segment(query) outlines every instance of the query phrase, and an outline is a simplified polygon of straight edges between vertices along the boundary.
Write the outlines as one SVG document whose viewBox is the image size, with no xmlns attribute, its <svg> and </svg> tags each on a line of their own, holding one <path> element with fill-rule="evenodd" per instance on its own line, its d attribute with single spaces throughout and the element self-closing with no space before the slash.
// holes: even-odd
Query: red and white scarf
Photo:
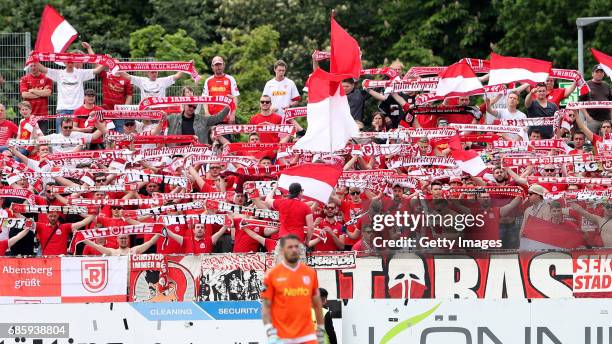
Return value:
<svg viewBox="0 0 612 344">
<path fill-rule="evenodd" d="M 267 209 L 261 209 L 259 208 L 242 206 L 225 202 L 214 200 L 206 200 L 206 209 L 215 211 L 237 213 L 249 216 L 252 216 L 260 218 L 266 218 L 278 221 L 279 219 L 279 215 L 278 211 Z"/>
<path fill-rule="evenodd" d="M 44 205 L 33 205 L 17 204 L 13 203 L 10 208 L 16 213 L 34 213 L 39 214 L 43 213 L 58 212 L 64 214 L 87 215 L 94 215 L 99 214 L 100 210 L 98 206 L 66 206 Z"/>
<path fill-rule="evenodd" d="M 35 202 L 35 195 L 30 191 L 26 189 L 20 189 L 9 187 L 0 187 L 0 198 L 4 199 L 5 198 L 15 198 L 27 200 L 29 203 L 34 204 Z"/>
<path fill-rule="evenodd" d="M 113 134 L 108 134 L 103 137 L 106 142 L 123 143 L 132 143 L 137 145 L 150 144 L 193 144 L 197 143 L 197 138 L 192 135 L 147 135 L 135 134 L 137 135 L 115 133 Z"/>
<path fill-rule="evenodd" d="M 570 102 L 566 105 L 566 109 L 568 110 L 581 109 L 608 109 L 612 108 L 612 101 L 585 101 L 583 102 Z"/>
<path fill-rule="evenodd" d="M 109 185 L 87 186 L 89 187 L 79 186 L 74 187 L 72 186 L 52 186 L 51 191 L 55 193 L 76 193 L 99 192 L 97 191 L 106 192 L 121 192 L 138 191 L 138 184 L 134 183 L 132 184 L 119 184 Z"/>
<path fill-rule="evenodd" d="M 214 127 L 213 132 L 215 136 L 218 136 L 232 134 L 253 133 L 264 134 L 270 133 L 294 135 L 296 130 L 295 126 L 291 125 L 282 124 L 278 125 L 274 124 L 245 125 L 239 125 L 229 124 L 227 125 L 218 125 Z"/>
<path fill-rule="evenodd" d="M 99 111 L 95 111 L 91 113 L 91 116 L 97 116 L 101 120 L 133 119 L 136 120 L 160 120 L 166 117 L 166 112 L 159 110 L 144 110 L 140 111 L 128 110 L 101 110 Z"/>
<path fill-rule="evenodd" d="M 398 76 L 398 72 L 394 69 L 390 67 L 384 67 L 382 68 L 378 68 L 362 69 L 361 71 L 361 75 L 384 75 L 391 79 L 393 79 L 397 77 Z"/>
<path fill-rule="evenodd" d="M 165 157 L 169 157 L 177 155 L 185 156 L 186 155 L 194 154 L 196 155 L 213 156 L 214 154 L 211 148 L 207 145 L 200 145 L 196 146 L 167 147 L 158 148 L 137 150 L 134 154 L 133 161 L 147 160 L 156 158 Z"/>
<path fill-rule="evenodd" d="M 114 74 L 117 70 L 117 63 L 110 55 L 95 55 L 68 53 L 51 53 L 32 51 L 26 61 L 26 66 L 32 63 L 39 62 L 51 62 L 74 63 L 86 63 L 104 65 Z"/>
<path fill-rule="evenodd" d="M 554 177 L 534 176 L 530 176 L 527 178 L 529 183 L 551 183 L 568 184 L 589 185 L 593 185 L 612 186 L 612 178 L 599 178 L 577 177 Z"/>
<path fill-rule="evenodd" d="M 306 117 L 307 115 L 307 107 L 296 107 L 294 108 L 289 108 L 284 111 L 283 123 L 284 123 L 289 120 L 292 119 L 299 117 Z"/>
<path fill-rule="evenodd" d="M 556 149 L 565 150 L 565 144 L 562 140 L 558 139 L 547 139 L 545 140 L 517 141 L 506 141 L 502 140 L 492 141 L 493 149 L 516 148 L 523 148 L 526 150 L 532 147 L 537 150 L 543 150 Z"/>
<path fill-rule="evenodd" d="M 609 190 L 568 190 L 564 191 L 545 194 L 544 199 L 549 200 L 555 200 L 560 199 L 567 200 L 590 201 L 606 201 L 612 196 L 612 192 L 608 189 Z"/>
<path fill-rule="evenodd" d="M 433 165 L 451 167 L 455 167 L 456 165 L 455 159 L 451 157 L 427 156 L 420 156 L 416 157 L 399 157 L 392 159 L 388 162 L 388 166 L 391 168 L 407 167 L 414 166 L 422 166 Z"/>
<path fill-rule="evenodd" d="M 205 200 L 209 199 L 220 200 L 232 200 L 236 192 L 230 191 L 228 192 L 214 192 L 192 193 L 153 193 L 153 197 L 164 201 L 173 200 L 186 200 L 190 199 L 195 200 Z"/>
<path fill-rule="evenodd" d="M 202 202 L 198 201 L 194 202 L 174 204 L 157 207 L 143 209 L 133 210 L 123 210 L 123 216 L 130 218 L 135 218 L 143 216 L 160 215 L 164 214 L 168 211 L 174 211 L 197 210 L 203 210 L 204 206 Z"/>
<path fill-rule="evenodd" d="M 242 165 L 246 167 L 254 167 L 258 164 L 257 160 L 248 157 L 236 156 L 207 156 L 191 155 L 185 159 L 185 166 L 194 166 L 198 164 L 227 164 L 229 163 L 234 164 L 238 164 Z"/>
<path fill-rule="evenodd" d="M 555 156 L 529 157 L 502 157 L 502 166 L 517 166 L 540 165 L 549 165 L 553 164 L 555 165 L 571 163 L 580 162 L 585 162 L 590 160 L 592 156 L 586 155 L 559 155 Z"/>
<path fill-rule="evenodd" d="M 517 134 L 521 134 L 524 130 L 524 128 L 517 126 L 490 125 L 472 124 L 466 124 L 452 123 L 448 125 L 460 131 L 476 131 L 493 132 L 497 132 Z"/>
<path fill-rule="evenodd" d="M 187 73 L 194 79 L 195 83 L 198 83 L 201 78 L 196 69 L 192 61 L 187 62 L 179 61 L 156 61 L 152 62 L 116 62 L 120 72 L 121 71 L 179 71 Z"/>
<path fill-rule="evenodd" d="M 149 97 L 141 100 L 138 109 L 141 110 L 145 110 L 152 108 L 166 107 L 170 105 L 199 104 L 210 104 L 230 106 L 233 102 L 233 99 L 227 96 L 172 96 L 170 97 Z"/>
<path fill-rule="evenodd" d="M 161 206 L 164 201 L 158 198 L 151 198 L 117 199 L 100 199 L 78 198 L 72 198 L 68 201 L 72 205 L 90 205 L 113 206 L 139 206 L 143 205 L 156 206 Z"/>
<path fill-rule="evenodd" d="M 85 145 L 86 143 L 85 138 L 61 138 L 57 139 L 43 138 L 38 138 L 36 139 L 30 139 L 26 140 L 22 139 L 9 139 L 7 143 L 9 146 L 14 147 L 35 146 L 38 145 L 71 145 L 75 146 L 80 145 Z"/>
<path fill-rule="evenodd" d="M 188 178 L 180 176 L 163 175 L 153 174 L 149 174 L 142 171 L 132 170 L 125 171 L 123 176 L 126 183 L 143 182 L 148 182 L 163 183 L 167 184 L 186 188 L 189 184 Z"/>
<path fill-rule="evenodd" d="M 372 156 L 391 155 L 414 156 L 419 154 L 418 147 L 414 145 L 404 144 L 381 144 L 369 143 L 371 144 L 353 145 L 351 153 L 353 155 Z"/>
<path fill-rule="evenodd" d="M 225 214 L 189 214 L 185 215 L 163 215 L 159 216 L 165 226 L 175 225 L 182 224 L 205 224 L 225 226 L 232 226 L 233 222 L 231 218 Z"/>
<path fill-rule="evenodd" d="M 150 223 L 144 223 L 144 224 L 120 226 L 115 226 L 103 228 L 98 228 L 86 229 L 77 231 L 70 244 L 69 252 L 74 252 L 76 245 L 81 242 L 87 240 L 94 240 L 100 238 L 116 237 L 123 235 L 145 235 L 162 234 L 165 238 L 164 228 L 164 224 Z"/>
<path fill-rule="evenodd" d="M 471 187 L 467 186 L 461 186 L 459 187 L 451 187 L 449 191 L 450 194 L 474 194 L 487 193 L 491 195 L 501 195 L 515 197 L 524 195 L 524 189 L 519 186 L 475 186 Z"/>
<path fill-rule="evenodd" d="M 319 61 L 326 60 L 331 58 L 331 53 L 326 51 L 323 51 L 315 50 L 312 55 L 313 58 L 317 61 Z"/>
</svg>

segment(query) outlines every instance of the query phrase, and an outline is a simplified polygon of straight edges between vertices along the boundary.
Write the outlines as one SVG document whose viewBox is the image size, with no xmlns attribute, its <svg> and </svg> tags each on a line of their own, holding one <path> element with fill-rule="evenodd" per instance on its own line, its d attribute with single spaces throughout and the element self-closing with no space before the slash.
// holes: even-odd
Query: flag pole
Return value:
<svg viewBox="0 0 612 344">
<path fill-rule="evenodd" d="M 333 133 L 331 117 L 334 114 L 330 113 L 330 115 L 328 119 L 328 126 L 330 131 L 329 140 L 329 149 L 330 153 L 333 153 L 333 142 L 332 135 Z M 332 9 L 331 12 L 330 29 L 331 27 L 331 20 L 335 19 L 336 13 L 335 9 Z M 330 55 L 330 67 L 331 65 L 331 58 L 333 58 L 333 53 L 331 57 Z M 335 92 L 337 92 L 338 88 L 336 88 Z"/>
</svg>

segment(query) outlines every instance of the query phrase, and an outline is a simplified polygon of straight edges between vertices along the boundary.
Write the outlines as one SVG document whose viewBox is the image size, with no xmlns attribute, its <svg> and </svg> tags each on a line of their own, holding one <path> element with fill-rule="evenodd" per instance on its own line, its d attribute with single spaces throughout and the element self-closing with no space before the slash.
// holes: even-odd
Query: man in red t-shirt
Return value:
<svg viewBox="0 0 612 344">
<path fill-rule="evenodd" d="M 237 86 L 236 80 L 230 75 L 224 73 L 225 64 L 223 58 L 219 56 L 215 56 L 212 60 L 211 65 L 214 75 L 206 79 L 204 84 L 202 96 L 232 96 L 234 101 L 230 107 L 230 114 L 225 118 L 224 123 L 235 123 L 235 117 L 236 107 L 238 103 L 238 97 L 240 93 Z M 204 106 L 204 110 L 207 115 L 215 115 L 225 108 L 221 105 L 210 105 Z"/>
<path fill-rule="evenodd" d="M 167 231 L 168 236 L 179 243 L 182 248 L 182 253 L 187 254 L 193 254 L 212 253 L 215 244 L 219 239 L 227 230 L 226 226 L 221 227 L 221 229 L 215 233 L 211 235 L 212 229 L 212 225 L 209 225 L 198 223 L 192 226 L 193 231 L 192 235 L 185 233 L 187 235 L 182 236 L 171 231 Z"/>
<path fill-rule="evenodd" d="M 273 124 L 277 125 L 282 124 L 283 120 L 280 114 L 274 113 L 270 110 L 272 101 L 270 95 L 264 95 L 260 97 L 260 113 L 255 115 L 249 120 L 249 124 L 257 125 L 262 124 Z M 272 133 L 261 133 L 259 135 L 261 143 L 269 143 L 288 142 L 290 135 L 285 135 L 281 141 L 280 135 Z"/>
<path fill-rule="evenodd" d="M 58 223 L 59 216 L 59 212 L 49 212 L 47 216 L 49 222 L 36 222 L 36 234 L 41 247 L 42 255 L 59 255 L 67 253 L 69 235 L 86 226 L 94 219 L 93 214 L 78 222 L 62 224 Z"/>
<path fill-rule="evenodd" d="M 345 236 L 342 233 L 342 224 L 337 219 L 338 206 L 334 202 L 330 202 L 324 207 L 325 218 L 318 218 L 315 222 L 315 227 L 320 228 L 322 233 L 317 237 L 313 238 L 309 243 L 309 247 L 313 248 L 316 251 L 336 251 L 344 249 Z"/>
<path fill-rule="evenodd" d="M 279 210 L 280 224 L 280 229 L 277 237 L 281 238 L 289 234 L 293 234 L 300 238 L 301 242 L 310 242 L 314 227 L 313 215 L 310 207 L 300 200 L 303 193 L 303 189 L 299 183 L 292 183 L 289 187 L 289 196 L 285 199 L 273 199 L 277 189 L 277 184 L 273 189 L 266 197 L 265 201 L 267 206 L 271 209 Z M 304 229 L 307 226 L 307 233 L 305 236 Z"/>
<path fill-rule="evenodd" d="M 10 121 L 5 119 L 6 113 L 6 109 L 4 105 L 0 103 L 0 151 L 6 150 L 6 147 L 2 147 L 7 145 L 7 141 L 12 138 L 16 137 L 18 133 L 18 126 L 14 123 Z"/>
<path fill-rule="evenodd" d="M 44 116 L 48 115 L 48 100 L 52 93 L 53 88 L 53 84 L 52 80 L 46 77 L 45 74 L 41 73 L 37 65 L 34 64 L 29 66 L 29 73 L 24 76 L 20 79 L 20 87 L 21 97 L 25 100 L 29 101 L 32 107 L 32 116 Z M 46 134 L 48 127 L 48 120 L 38 121 L 42 131 Z"/>
<path fill-rule="evenodd" d="M 569 88 L 554 88 L 555 84 L 555 79 L 549 77 L 546 81 L 547 101 L 554 103 L 559 107 L 560 106 L 560 102 L 569 96 L 575 90 L 577 86 L 576 81 L 573 81 Z M 532 97 L 535 101 L 536 97 L 536 94 L 531 94 Z"/>
</svg>

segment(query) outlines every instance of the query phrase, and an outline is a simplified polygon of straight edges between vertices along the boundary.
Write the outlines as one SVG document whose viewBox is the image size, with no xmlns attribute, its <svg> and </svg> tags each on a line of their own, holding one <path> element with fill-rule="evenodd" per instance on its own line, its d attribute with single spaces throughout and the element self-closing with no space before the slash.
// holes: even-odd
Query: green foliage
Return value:
<svg viewBox="0 0 612 344">
<path fill-rule="evenodd" d="M 202 59 L 198 52 L 196 41 L 192 38 L 188 36 L 186 31 L 179 28 L 175 34 L 168 34 L 164 28 L 159 25 L 151 25 L 138 30 L 130 34 L 130 56 L 133 58 L 143 58 L 152 57 L 159 61 L 188 61 L 193 60 L 198 70 L 202 70 L 204 66 Z"/>
<path fill-rule="evenodd" d="M 202 49 L 201 54 L 204 60 L 208 62 L 216 55 L 222 56 L 226 64 L 226 72 L 235 77 L 241 91 L 238 118 L 240 122 L 248 122 L 248 118 L 259 110 L 258 101 L 266 81 L 273 77 L 272 68 L 277 56 L 279 45 L 279 33 L 269 25 L 264 25 L 248 32 L 235 29 L 229 32 L 229 38 L 220 43 L 213 44 Z"/>
</svg>

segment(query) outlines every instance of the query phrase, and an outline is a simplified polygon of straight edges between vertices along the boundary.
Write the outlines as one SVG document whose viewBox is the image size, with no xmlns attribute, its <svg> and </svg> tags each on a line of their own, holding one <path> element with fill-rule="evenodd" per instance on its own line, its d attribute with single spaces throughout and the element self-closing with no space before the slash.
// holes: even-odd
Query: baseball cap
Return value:
<svg viewBox="0 0 612 344">
<path fill-rule="evenodd" d="M 602 70 L 602 71 L 604 70 L 600 64 L 596 64 L 598 65 L 594 65 L 592 69 L 592 72 L 596 72 L 598 70 Z"/>
<path fill-rule="evenodd" d="M 95 97 L 96 93 L 94 89 L 87 89 L 84 91 L 84 95 L 88 96 L 89 95 L 94 95 Z"/>
<path fill-rule="evenodd" d="M 215 56 L 212 60 L 211 65 L 220 64 L 218 63 L 223 64 L 224 62 L 223 58 L 219 56 Z"/>
<path fill-rule="evenodd" d="M 449 183 L 456 182 L 462 182 L 462 179 L 460 177 L 454 176 L 456 177 L 451 177 L 449 181 Z"/>
</svg>

